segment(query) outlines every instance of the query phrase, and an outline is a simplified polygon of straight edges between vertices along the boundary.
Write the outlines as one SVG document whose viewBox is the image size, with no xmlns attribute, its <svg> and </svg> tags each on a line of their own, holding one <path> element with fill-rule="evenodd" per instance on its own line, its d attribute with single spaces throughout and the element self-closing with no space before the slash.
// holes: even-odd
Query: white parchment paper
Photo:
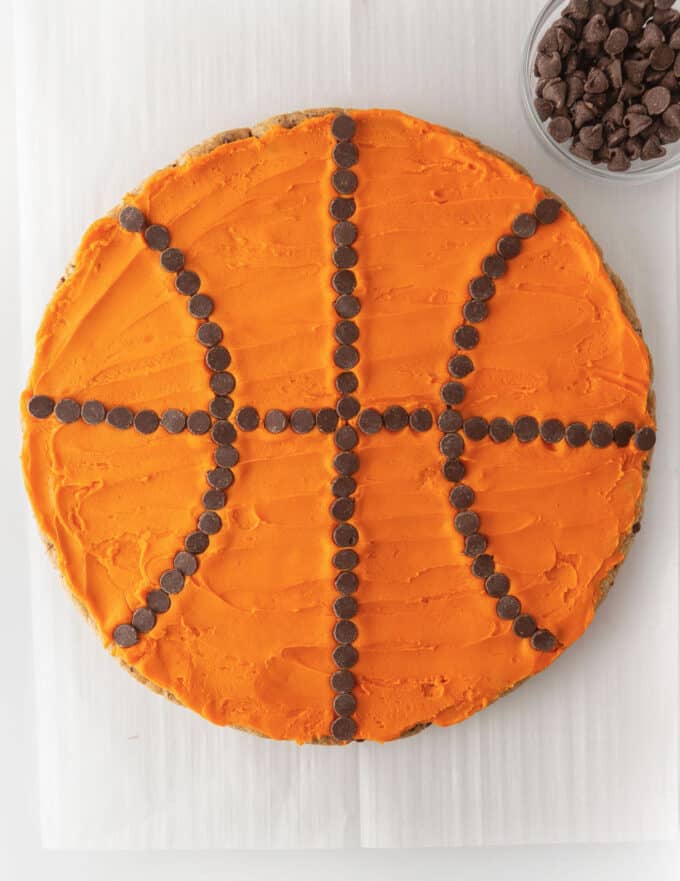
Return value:
<svg viewBox="0 0 680 881">
<path fill-rule="evenodd" d="M 380 847 L 670 839 L 678 832 L 678 469 L 678 181 L 673 179 L 640 188 L 587 183 L 542 152 L 521 115 L 518 81 L 522 42 L 541 0 L 279 0 L 109 0 L 105 1 L 15 2 L 20 270 L 25 369 L 30 365 L 33 335 L 51 291 L 85 227 L 145 176 L 212 132 L 256 122 L 275 113 L 316 106 L 391 106 L 467 132 L 517 158 L 542 182 L 564 195 L 598 241 L 635 298 L 656 365 L 660 431 L 642 533 L 589 633 L 550 669 L 475 718 L 449 729 L 430 729 L 418 737 L 387 745 L 355 744 L 345 748 L 297 747 L 215 727 L 143 689 L 104 652 L 58 583 L 27 510 L 32 608 L 42 837 L 45 847 L 87 849 Z"/>
</svg>

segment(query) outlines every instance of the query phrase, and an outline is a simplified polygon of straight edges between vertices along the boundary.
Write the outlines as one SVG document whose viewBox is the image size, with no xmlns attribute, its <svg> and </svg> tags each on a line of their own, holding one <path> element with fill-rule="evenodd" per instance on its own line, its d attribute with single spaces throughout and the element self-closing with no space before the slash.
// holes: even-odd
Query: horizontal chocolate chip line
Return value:
<svg viewBox="0 0 680 881">
<path fill-rule="evenodd" d="M 399 405 L 390 406 L 383 411 L 372 408 L 361 409 L 360 402 L 350 394 L 345 394 L 337 400 L 336 407 L 323 407 L 317 411 L 307 408 L 296 408 L 291 411 L 275 408 L 267 410 L 262 418 L 256 407 L 246 406 L 237 410 L 235 419 L 236 427 L 242 431 L 253 431 L 260 428 L 272 434 L 279 434 L 288 430 L 301 434 L 310 434 L 314 428 L 325 434 L 334 434 L 338 429 L 340 420 L 349 423 L 356 420 L 358 429 L 364 434 L 373 434 L 383 429 L 393 432 L 408 428 L 417 433 L 427 432 L 435 426 L 435 415 L 428 407 L 418 407 L 410 411 Z"/>
<path fill-rule="evenodd" d="M 632 422 L 624 421 L 615 426 L 603 421 L 596 421 L 590 426 L 582 422 L 566 423 L 553 417 L 540 421 L 532 416 L 523 416 L 511 421 L 503 417 L 496 417 L 489 422 L 484 417 L 470 416 L 459 426 L 460 417 L 449 415 L 458 413 L 454 410 L 446 410 L 439 414 L 438 419 L 455 423 L 459 427 L 453 430 L 458 431 L 461 427 L 467 439 L 473 441 L 481 441 L 489 437 L 494 443 L 503 443 L 515 436 L 520 443 L 527 443 L 538 440 L 550 445 L 564 442 L 570 447 L 579 448 L 589 444 L 596 448 L 602 449 L 612 446 L 625 447 L 631 444 L 639 450 L 646 452 L 651 450 L 656 442 L 656 430 L 650 426 L 636 427 Z"/>
</svg>

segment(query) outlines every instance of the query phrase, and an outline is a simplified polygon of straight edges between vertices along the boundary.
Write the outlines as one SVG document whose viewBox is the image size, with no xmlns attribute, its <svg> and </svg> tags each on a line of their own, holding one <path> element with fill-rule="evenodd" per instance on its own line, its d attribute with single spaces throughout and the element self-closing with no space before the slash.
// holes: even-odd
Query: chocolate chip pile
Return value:
<svg viewBox="0 0 680 881">
<path fill-rule="evenodd" d="M 548 130 L 553 139 L 560 143 L 570 142 L 570 152 L 595 164 L 605 163 L 611 172 L 628 171 L 634 159 L 651 160 L 666 155 L 665 145 L 680 140 L 680 11 L 673 8 L 676 0 L 571 0 L 540 40 L 533 71 L 537 78 L 535 106 L 541 121 L 549 120 Z"/>
</svg>

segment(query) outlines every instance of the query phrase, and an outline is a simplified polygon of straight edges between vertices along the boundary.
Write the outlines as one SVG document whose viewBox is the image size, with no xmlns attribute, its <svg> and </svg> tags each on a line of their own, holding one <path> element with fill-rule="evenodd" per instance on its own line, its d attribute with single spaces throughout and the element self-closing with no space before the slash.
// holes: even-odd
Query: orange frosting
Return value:
<svg viewBox="0 0 680 881">
<path fill-rule="evenodd" d="M 332 717 L 333 582 L 331 526 L 332 435 L 254 432 L 237 439 L 240 456 L 221 529 L 201 558 L 200 567 L 153 629 L 129 650 L 111 646 L 111 633 L 143 602 L 197 521 L 213 448 L 208 436 L 151 434 L 25 418 L 23 463 L 27 487 L 41 528 L 74 595 L 87 607 L 107 646 L 147 678 L 216 723 L 243 726 L 269 736 L 306 742 L 327 736 Z M 331 115 L 226 145 L 153 176 L 130 198 L 153 222 L 165 224 L 211 298 L 233 360 L 235 406 L 318 408 L 335 404 L 331 276 Z M 360 436 L 355 518 L 360 535 L 356 737 L 384 741 L 421 722 L 454 724 L 557 657 L 534 650 L 502 621 L 462 552 L 434 430 Z M 393 111 L 356 111 L 358 296 L 362 301 L 358 395 L 364 406 L 443 409 L 439 395 L 470 280 L 519 212 L 531 211 L 543 193 L 530 179 L 464 137 Z M 652 423 L 648 408 L 650 365 L 644 344 L 626 319 L 597 249 L 574 218 L 564 210 L 555 224 L 539 228 L 497 284 L 460 411 L 465 415 L 557 417 L 564 420 Z M 593 617 L 603 579 L 622 559 L 621 543 L 639 513 L 644 455 L 633 448 L 524 444 L 468 441 L 463 458 L 489 548 L 523 606 L 566 647 L 580 636 Z M 186 302 L 140 236 L 124 232 L 111 217 L 91 226 L 77 252 L 75 272 L 58 289 L 38 332 L 36 357 L 23 404 L 33 394 L 101 400 L 107 407 L 206 409 L 210 397 L 207 371 Z"/>
</svg>

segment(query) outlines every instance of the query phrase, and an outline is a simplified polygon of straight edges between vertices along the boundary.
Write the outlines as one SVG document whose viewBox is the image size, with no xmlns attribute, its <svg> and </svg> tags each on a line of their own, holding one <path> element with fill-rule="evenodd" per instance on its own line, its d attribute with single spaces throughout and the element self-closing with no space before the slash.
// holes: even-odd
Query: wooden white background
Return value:
<svg viewBox="0 0 680 881">
<path fill-rule="evenodd" d="M 45 847 L 82 849 L 399 847 L 673 839 L 678 833 L 678 468 L 678 212 L 680 184 L 676 177 L 640 188 L 587 182 L 541 151 L 521 112 L 518 79 L 522 45 L 541 0 L 88 0 L 4 0 L 11 29 L 3 35 L 3 156 L 3 336 L 6 412 L 16 414 L 16 396 L 32 358 L 32 339 L 46 301 L 85 227 L 149 173 L 215 131 L 245 125 L 283 111 L 326 105 L 394 107 L 461 130 L 517 158 L 539 180 L 567 198 L 626 282 L 636 302 L 656 364 L 660 432 L 643 531 L 590 632 L 550 670 L 466 723 L 386 746 L 366 744 L 340 749 L 300 748 L 218 729 L 142 689 L 107 656 L 67 599 L 42 552 L 16 476 L 17 428 L 12 432 L 7 480 L 5 614 L 0 651 L 7 652 L 8 740 L 25 760 L 8 772 L 24 782 L 14 811 L 38 798 L 40 839 Z"/>
</svg>

